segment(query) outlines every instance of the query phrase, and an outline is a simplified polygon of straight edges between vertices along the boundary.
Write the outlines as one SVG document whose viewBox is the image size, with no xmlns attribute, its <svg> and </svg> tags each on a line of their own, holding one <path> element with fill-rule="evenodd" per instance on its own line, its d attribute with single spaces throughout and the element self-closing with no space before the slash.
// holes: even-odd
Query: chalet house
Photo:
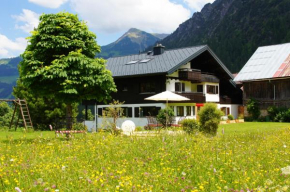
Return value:
<svg viewBox="0 0 290 192">
<path fill-rule="evenodd" d="M 161 45 L 156 45 L 153 50 L 147 53 L 118 57 L 108 58 L 107 67 L 112 73 L 118 92 L 112 95 L 113 99 L 125 102 L 123 105 L 126 118 L 124 120 L 132 120 L 138 126 L 142 126 L 147 125 L 147 121 L 146 116 L 156 116 L 159 110 L 166 107 L 166 102 L 144 100 L 145 98 L 167 90 L 189 98 L 191 100 L 184 102 L 169 102 L 169 106 L 173 108 L 175 113 L 176 119 L 186 116 L 189 118 L 196 118 L 198 110 L 207 102 L 217 103 L 219 108 L 223 110 L 225 115 L 232 114 L 236 119 L 238 116 L 238 108 L 242 103 L 242 91 L 236 86 L 231 73 L 207 45 L 198 46 L 167 50 Z M 109 106 L 104 104 L 97 104 L 97 124 L 99 128 L 102 121 L 102 110 Z"/>
<path fill-rule="evenodd" d="M 234 80 L 238 81 L 243 83 L 243 101 L 245 105 L 249 99 L 253 98 L 259 101 L 261 112 L 262 110 L 262 115 L 266 115 L 266 111 L 269 106 L 285 107 L 290 108 L 290 43 L 285 43 L 287 44 L 282 44 L 269 46 L 259 47 L 235 78 Z"/>
</svg>

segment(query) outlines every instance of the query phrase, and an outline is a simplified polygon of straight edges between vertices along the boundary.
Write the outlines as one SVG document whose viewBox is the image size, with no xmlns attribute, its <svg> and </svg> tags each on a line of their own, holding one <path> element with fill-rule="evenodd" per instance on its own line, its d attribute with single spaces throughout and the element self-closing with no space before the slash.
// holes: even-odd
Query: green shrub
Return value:
<svg viewBox="0 0 290 192">
<path fill-rule="evenodd" d="M 221 117 L 225 114 L 220 110 L 218 109 L 216 104 L 212 103 L 206 103 L 203 108 L 202 107 L 200 111 L 198 114 L 200 118 L 199 120 L 200 122 L 200 129 L 202 132 L 214 135 L 216 135 L 219 123 L 220 123 Z"/>
<path fill-rule="evenodd" d="M 253 122 L 255 120 L 251 117 L 244 117 L 244 121 L 247 122 Z"/>
<path fill-rule="evenodd" d="M 258 120 L 259 117 L 261 113 L 259 108 L 259 104 L 258 101 L 252 98 L 247 102 L 247 110 L 250 115 L 251 116 L 253 120 Z"/>
<path fill-rule="evenodd" d="M 144 128 L 140 126 L 137 126 L 135 129 L 135 131 L 144 131 Z"/>
<path fill-rule="evenodd" d="M 234 119 L 233 115 L 229 114 L 228 116 L 228 120 L 234 120 Z"/>
<path fill-rule="evenodd" d="M 74 123 L 72 129 L 73 130 L 83 130 L 87 131 L 87 126 L 82 123 Z"/>
<path fill-rule="evenodd" d="M 13 114 L 13 108 L 6 102 L 0 102 L 0 127 L 3 126 L 8 126 L 6 127 L 10 126 L 10 122 L 12 118 Z M 17 120 L 16 119 L 18 118 L 14 118 L 13 126 L 14 124 L 15 126 L 15 124 Z"/>
<path fill-rule="evenodd" d="M 269 118 L 271 121 L 280 122 L 290 122 L 290 109 L 288 109 L 284 107 L 282 107 L 270 106 L 267 110 L 269 117 Z"/>
<path fill-rule="evenodd" d="M 244 119 L 244 115 L 242 114 L 241 113 L 238 117 L 238 119 Z"/>
<path fill-rule="evenodd" d="M 157 117 L 157 121 L 162 124 L 163 128 L 164 127 L 166 126 L 166 119 L 167 121 L 167 126 L 168 126 L 172 124 L 174 115 L 174 110 L 173 112 L 172 108 L 168 108 L 170 107 L 163 109 L 159 110 Z"/>
<path fill-rule="evenodd" d="M 284 111 L 282 110 L 276 114 L 275 118 L 274 116 L 274 121 L 279 122 L 290 122 L 290 109 Z"/>
<path fill-rule="evenodd" d="M 118 119 L 123 117 L 124 111 L 124 110 L 122 107 L 122 106 L 124 103 L 125 102 L 120 102 L 115 100 L 114 99 L 112 103 L 109 104 L 111 105 L 104 110 L 103 111 L 103 117 L 102 115 L 103 120 L 102 125 L 104 128 L 104 129 L 108 129 L 113 135 L 119 135 L 121 134 L 121 130 L 117 128 L 117 121 Z"/>
<path fill-rule="evenodd" d="M 194 119 L 186 119 L 182 120 L 181 124 L 183 129 L 186 133 L 191 134 L 196 133 L 199 129 L 199 125 L 198 121 L 197 121 Z"/>
<path fill-rule="evenodd" d="M 278 107 L 274 106 L 270 106 L 270 108 L 269 106 L 267 110 L 270 120 L 274 121 L 274 120 L 276 116 L 279 112 L 280 111 Z"/>
</svg>

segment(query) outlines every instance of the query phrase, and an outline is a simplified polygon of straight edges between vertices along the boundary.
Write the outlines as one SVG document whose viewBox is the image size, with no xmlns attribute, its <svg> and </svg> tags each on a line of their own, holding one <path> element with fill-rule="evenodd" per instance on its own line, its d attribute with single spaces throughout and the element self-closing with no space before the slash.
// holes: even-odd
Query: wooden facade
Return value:
<svg viewBox="0 0 290 192">
<path fill-rule="evenodd" d="M 114 80 L 117 87 L 118 92 L 112 94 L 112 98 L 121 102 L 125 102 L 125 104 L 135 104 L 158 103 L 165 103 L 165 101 L 157 101 L 143 100 L 146 98 L 161 92 L 166 91 L 166 85 L 167 79 L 176 79 L 184 81 L 189 81 L 192 83 L 199 83 L 204 82 L 215 83 L 219 83 L 220 90 L 219 91 L 220 100 L 219 104 L 242 104 L 242 92 L 240 88 L 236 87 L 232 84 L 230 82 L 228 74 L 224 71 L 210 53 L 206 51 L 197 57 L 190 61 L 191 65 L 190 66 L 191 69 L 178 69 L 178 77 L 170 77 L 165 73 L 157 75 L 148 75 L 144 74 L 141 76 L 133 76 L 115 77 Z M 205 93 L 180 91 L 175 92 L 190 99 L 189 101 L 184 101 L 179 103 L 205 103 L 206 101 Z M 148 91 L 143 91 L 144 87 L 148 86 Z"/>
<path fill-rule="evenodd" d="M 276 79 L 274 79 L 259 81 L 243 82 L 243 87 L 244 91 L 243 95 L 244 103 L 245 105 L 249 99 L 253 98 L 259 101 L 261 110 L 262 109 L 266 109 L 270 106 L 285 107 L 289 108 L 290 106 L 290 78 L 284 79 L 274 78 Z"/>
<path fill-rule="evenodd" d="M 148 97 L 149 97 L 166 90 L 166 76 L 164 75 L 155 75 L 151 76 L 132 77 L 120 78 L 115 78 L 114 80 L 117 87 L 118 92 L 112 94 L 112 98 L 115 100 L 123 101 L 127 104 L 146 103 L 156 103 L 158 102 L 147 100 L 143 100 Z M 154 86 L 154 87 L 153 91 L 147 92 L 142 92 L 141 87 L 143 83 L 148 83 Z"/>
</svg>

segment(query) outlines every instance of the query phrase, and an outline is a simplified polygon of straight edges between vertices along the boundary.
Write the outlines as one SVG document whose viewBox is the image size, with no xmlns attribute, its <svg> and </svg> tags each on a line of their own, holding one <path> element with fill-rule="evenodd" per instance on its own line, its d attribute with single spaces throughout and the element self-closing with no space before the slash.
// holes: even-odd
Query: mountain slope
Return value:
<svg viewBox="0 0 290 192">
<path fill-rule="evenodd" d="M 4 59 L 0 59 L 0 98 L 8 98 L 12 97 L 11 92 L 12 94 L 13 86 L 17 85 L 16 84 L 16 81 L 19 76 L 18 69 L 18 65 L 21 60 L 21 57 L 14 57 L 16 58 Z"/>
<path fill-rule="evenodd" d="M 132 28 L 122 36 L 116 41 L 108 45 L 104 46 L 101 47 L 101 53 L 97 55 L 97 57 L 110 58 L 108 57 L 128 55 L 139 53 L 139 51 L 144 51 L 147 47 L 151 46 L 157 42 L 159 40 L 160 40 L 168 35 L 166 34 L 151 34 L 140 30 L 138 29 Z"/>
<path fill-rule="evenodd" d="M 175 48 L 203 44 L 208 44 L 219 57 L 232 72 L 238 72 L 254 52 L 259 46 L 290 42 L 290 0 L 216 0 L 214 3 L 205 5 L 201 12 L 194 13 L 192 17 L 180 25 L 176 30 L 176 31 L 161 41 L 160 42 L 168 48 Z"/>
</svg>

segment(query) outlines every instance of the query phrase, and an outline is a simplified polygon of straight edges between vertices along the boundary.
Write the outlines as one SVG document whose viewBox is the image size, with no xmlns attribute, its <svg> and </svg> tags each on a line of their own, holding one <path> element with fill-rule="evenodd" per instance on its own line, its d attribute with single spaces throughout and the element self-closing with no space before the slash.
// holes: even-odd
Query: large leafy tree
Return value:
<svg viewBox="0 0 290 192">
<path fill-rule="evenodd" d="M 18 80 L 16 85 L 17 86 L 13 88 L 13 95 L 17 98 L 26 99 L 29 108 L 29 112 L 32 120 L 34 129 L 42 130 L 49 129 L 49 125 L 53 125 L 54 129 L 55 128 L 57 120 L 64 117 L 66 113 L 66 106 L 67 105 L 62 102 L 58 102 L 53 98 L 48 98 L 44 96 L 40 97 L 41 96 L 34 96 L 36 95 L 32 94 L 32 91 L 30 90 L 22 84 L 20 80 Z M 73 116 L 76 116 L 77 112 L 77 103 L 73 103 L 72 106 Z M 11 119 L 10 117 L 9 120 Z"/>
<path fill-rule="evenodd" d="M 40 16 L 40 22 L 37 28 L 32 31 L 32 36 L 28 37 L 29 43 L 24 53 L 22 54 L 23 60 L 20 64 L 20 81 L 26 86 L 35 94 L 49 98 L 53 98 L 57 101 L 66 103 L 67 109 L 67 117 L 70 118 L 72 113 L 72 103 L 79 102 L 84 99 L 95 99 L 100 102 L 110 98 L 110 93 L 117 90 L 110 71 L 105 68 L 105 60 L 101 58 L 95 58 L 96 53 L 100 53 L 100 48 L 95 41 L 96 35 L 89 31 L 86 23 L 79 20 L 77 15 L 62 12 L 55 14 L 44 14 Z M 71 124 L 68 122 L 68 128 L 71 128 Z"/>
</svg>

